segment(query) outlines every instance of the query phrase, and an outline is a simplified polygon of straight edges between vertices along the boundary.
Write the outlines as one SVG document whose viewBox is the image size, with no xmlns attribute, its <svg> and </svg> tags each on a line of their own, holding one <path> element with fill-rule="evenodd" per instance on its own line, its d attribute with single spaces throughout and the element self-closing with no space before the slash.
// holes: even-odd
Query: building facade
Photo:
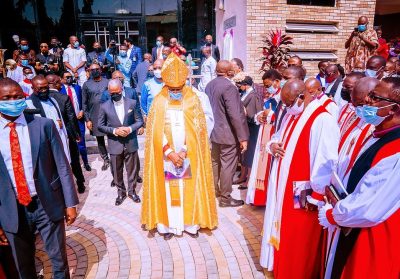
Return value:
<svg viewBox="0 0 400 279">
<path fill-rule="evenodd" d="M 376 0 L 339 0 L 335 1 L 325 0 L 316 1 L 310 0 L 222 0 L 216 2 L 216 25 L 217 43 L 223 51 L 222 57 L 227 58 L 237 57 L 243 60 L 247 72 L 259 79 L 261 62 L 260 63 L 262 40 L 269 31 L 279 29 L 293 37 L 294 44 L 291 48 L 291 52 L 302 57 L 309 75 L 316 73 L 318 60 L 327 59 L 344 65 L 346 50 L 344 46 L 347 39 L 357 25 L 358 17 L 363 15 L 369 18 L 370 25 L 372 29 L 376 7 Z M 232 47 L 225 45 L 230 43 Z"/>
</svg>

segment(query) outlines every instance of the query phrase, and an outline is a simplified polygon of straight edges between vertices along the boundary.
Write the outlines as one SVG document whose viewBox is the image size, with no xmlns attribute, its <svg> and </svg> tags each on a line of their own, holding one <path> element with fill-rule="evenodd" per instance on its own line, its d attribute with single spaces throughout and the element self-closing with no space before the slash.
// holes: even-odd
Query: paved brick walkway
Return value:
<svg viewBox="0 0 400 279">
<path fill-rule="evenodd" d="M 141 229 L 140 216 L 141 206 L 128 199 L 119 207 L 115 206 L 116 189 L 110 187 L 111 175 L 109 171 L 101 171 L 101 158 L 95 155 L 90 155 L 93 171 L 85 173 L 87 182 L 87 192 L 80 196 L 79 217 L 73 225 L 67 228 L 67 252 L 72 278 L 205 278 L 273 278 L 270 274 L 264 272 L 259 263 L 260 244 L 261 238 L 260 234 L 264 215 L 264 209 L 247 206 L 236 208 L 219 208 L 219 227 L 213 231 L 201 230 L 199 239 L 194 239 L 186 235 L 166 241 L 157 233 L 153 235 Z M 43 270 L 45 278 L 51 278 L 51 265 L 39 238 L 37 244 L 37 270 Z M 235 190 L 233 195 L 237 197 L 246 194 Z M 143 152 L 139 153 L 143 158 Z"/>
</svg>

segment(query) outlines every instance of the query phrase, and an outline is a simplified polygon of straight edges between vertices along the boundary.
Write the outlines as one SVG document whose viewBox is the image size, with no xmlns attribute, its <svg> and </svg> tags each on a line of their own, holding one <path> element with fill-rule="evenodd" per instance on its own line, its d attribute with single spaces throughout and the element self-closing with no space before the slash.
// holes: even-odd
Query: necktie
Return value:
<svg viewBox="0 0 400 279">
<path fill-rule="evenodd" d="M 11 122 L 7 125 L 10 127 L 10 147 L 11 151 L 12 163 L 14 174 L 17 191 L 17 198 L 20 204 L 26 206 L 31 202 L 31 198 L 28 187 L 27 181 L 25 176 L 23 163 L 19 140 L 18 138 L 18 134 L 16 130 L 16 123 Z"/>
<path fill-rule="evenodd" d="M 72 106 L 75 110 L 74 106 L 74 103 L 72 90 L 70 86 L 68 86 L 67 89 L 67 93 L 69 97 L 72 104 Z"/>
</svg>

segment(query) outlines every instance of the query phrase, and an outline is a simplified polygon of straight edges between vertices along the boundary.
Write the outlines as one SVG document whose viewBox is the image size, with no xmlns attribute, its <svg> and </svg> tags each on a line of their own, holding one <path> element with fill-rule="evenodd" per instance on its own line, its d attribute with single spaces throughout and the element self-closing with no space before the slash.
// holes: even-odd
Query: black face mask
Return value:
<svg viewBox="0 0 400 279">
<path fill-rule="evenodd" d="M 206 43 L 206 46 L 211 46 L 213 44 L 209 43 Z"/>
<path fill-rule="evenodd" d="M 101 47 L 97 48 L 94 48 L 94 50 L 98 53 L 99 53 L 103 50 L 102 49 Z"/>
<path fill-rule="evenodd" d="M 91 71 L 91 77 L 94 78 L 99 78 L 101 75 L 101 71 L 99 70 L 93 70 L 95 71 Z"/>
<path fill-rule="evenodd" d="M 118 102 L 122 99 L 122 95 L 121 93 L 119 94 L 111 94 L 111 97 L 112 101 L 117 102 Z"/>
<path fill-rule="evenodd" d="M 150 78 L 154 77 L 154 72 L 148 72 L 147 77 Z"/>
<path fill-rule="evenodd" d="M 341 91 L 341 98 L 346 101 L 348 102 L 352 102 L 351 101 L 350 91 L 348 89 L 344 89 L 344 87 Z"/>
<path fill-rule="evenodd" d="M 73 84 L 73 80 L 74 81 L 72 76 L 68 77 L 66 79 L 66 84 L 70 85 Z"/>
<path fill-rule="evenodd" d="M 47 101 L 49 98 L 49 90 L 45 90 L 47 91 L 42 91 L 38 93 L 38 98 L 43 101 Z"/>
</svg>

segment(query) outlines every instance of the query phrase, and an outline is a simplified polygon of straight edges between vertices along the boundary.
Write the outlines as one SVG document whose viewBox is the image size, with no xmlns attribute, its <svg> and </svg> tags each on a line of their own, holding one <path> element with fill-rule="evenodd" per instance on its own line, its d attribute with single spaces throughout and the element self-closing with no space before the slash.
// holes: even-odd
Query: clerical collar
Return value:
<svg viewBox="0 0 400 279">
<path fill-rule="evenodd" d="M 396 125 L 396 126 L 391 127 L 387 129 L 379 131 L 374 131 L 373 133 L 373 137 L 376 138 L 380 138 L 384 136 L 388 133 L 399 128 L 400 128 L 400 125 Z"/>
</svg>

